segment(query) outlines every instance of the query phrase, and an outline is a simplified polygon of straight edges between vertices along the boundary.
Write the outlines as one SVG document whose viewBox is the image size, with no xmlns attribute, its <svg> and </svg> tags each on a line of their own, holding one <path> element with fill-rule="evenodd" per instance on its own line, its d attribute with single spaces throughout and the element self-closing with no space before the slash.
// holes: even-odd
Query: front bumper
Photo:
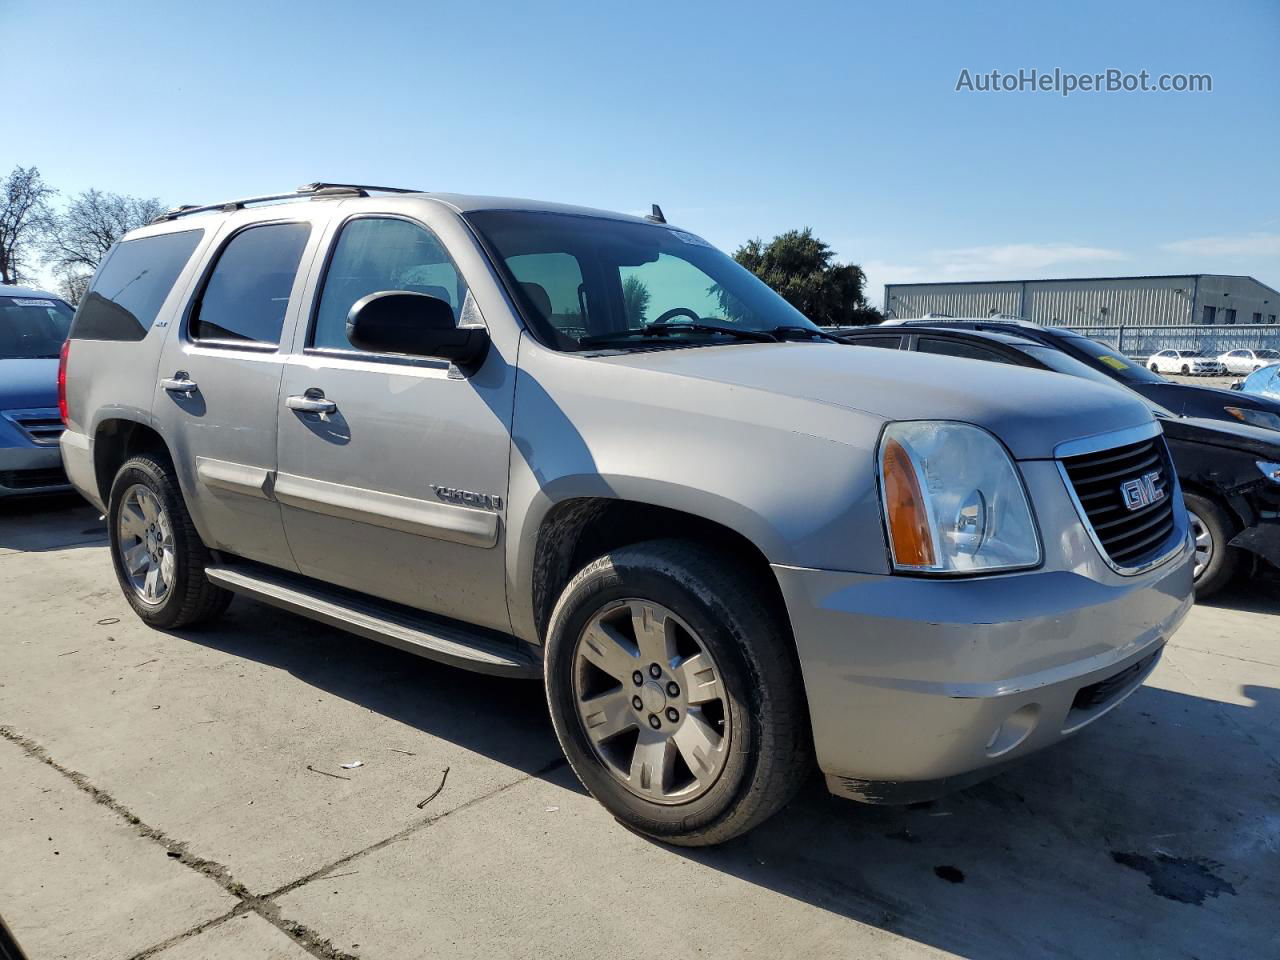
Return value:
<svg viewBox="0 0 1280 960">
<path fill-rule="evenodd" d="M 0 498 L 69 491 L 71 487 L 62 468 L 62 460 L 57 446 L 33 446 L 0 447 Z"/>
<path fill-rule="evenodd" d="M 932 798 L 995 773 L 999 766 L 1062 740 L 1107 713 L 1142 683 L 1192 604 L 1192 553 L 1186 546 L 1181 553 L 1147 575 L 1101 582 L 1072 571 L 1040 571 L 974 580 L 949 580 L 867 575 L 774 566 L 792 622 L 809 703 L 817 760 L 833 793 L 869 802 L 910 802 Z"/>
</svg>

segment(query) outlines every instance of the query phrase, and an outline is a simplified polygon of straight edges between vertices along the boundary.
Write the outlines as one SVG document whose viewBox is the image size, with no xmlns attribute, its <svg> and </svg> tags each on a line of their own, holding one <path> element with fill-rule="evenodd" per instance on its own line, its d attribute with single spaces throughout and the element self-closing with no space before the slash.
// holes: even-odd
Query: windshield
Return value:
<svg viewBox="0 0 1280 960">
<path fill-rule="evenodd" d="M 71 308 L 61 300 L 45 297 L 0 296 L 0 359 L 57 358 L 68 333 L 73 314 Z"/>
<path fill-rule="evenodd" d="M 1018 348 L 1046 365 L 1053 371 L 1089 379 L 1112 387 L 1116 387 L 1116 380 L 1100 371 L 1050 346 L 1039 344 L 1019 344 Z M 1141 400 L 1158 415 L 1173 418 L 1177 416 L 1164 407 L 1138 394 Z"/>
<path fill-rule="evenodd" d="M 478 211 L 466 215 L 507 271 L 541 340 L 557 349 L 575 351 L 595 347 L 594 338 L 608 338 L 610 350 L 666 344 L 749 342 L 747 338 L 729 336 L 707 327 L 728 327 L 739 333 L 766 332 L 782 327 L 818 328 L 750 272 L 697 236 L 667 227 L 570 214 L 518 211 Z M 655 324 L 675 327 L 678 335 L 655 338 L 640 335 Z"/>
<path fill-rule="evenodd" d="M 1117 351 L 1099 342 L 1080 336 L 1070 336 L 1063 338 L 1070 347 L 1081 352 L 1095 362 L 1095 369 L 1099 366 L 1112 374 L 1114 378 L 1125 383 L 1163 383 L 1168 382 L 1161 376 L 1136 363 Z"/>
</svg>

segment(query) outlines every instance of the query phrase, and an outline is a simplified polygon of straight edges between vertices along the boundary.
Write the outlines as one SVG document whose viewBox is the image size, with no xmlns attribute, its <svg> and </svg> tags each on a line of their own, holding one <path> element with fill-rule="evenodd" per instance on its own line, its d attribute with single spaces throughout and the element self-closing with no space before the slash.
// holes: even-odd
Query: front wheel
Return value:
<svg viewBox="0 0 1280 960">
<path fill-rule="evenodd" d="M 670 843 L 699 847 L 723 842 L 757 825 L 790 801 L 810 769 L 811 735 L 798 667 L 784 617 L 761 600 L 762 590 L 749 578 L 734 574 L 733 558 L 689 542 L 670 540 L 623 547 L 592 562 L 569 581 L 549 622 L 545 666 L 548 702 L 557 737 L 580 781 L 615 817 L 632 829 Z"/>
<path fill-rule="evenodd" d="M 1184 364 L 1181 368 L 1181 373 L 1184 375 L 1190 375 L 1190 370 L 1189 366 Z"/>
<path fill-rule="evenodd" d="M 209 583 L 203 571 L 210 557 L 195 528 L 168 460 L 145 453 L 129 459 L 118 471 L 109 496 L 108 525 L 113 565 L 123 593 L 139 617 L 151 626 L 166 629 L 187 626 L 217 618 L 226 608 L 231 598 L 230 593 Z"/>
<path fill-rule="evenodd" d="M 1150 363 L 1150 371 L 1159 373 L 1159 365 L 1156 363 Z"/>
<path fill-rule="evenodd" d="M 1238 551 L 1228 545 L 1235 532 L 1227 513 L 1214 501 L 1198 495 L 1187 493 L 1184 497 L 1194 541 L 1195 561 L 1193 574 L 1197 599 L 1203 601 L 1224 587 L 1234 575 L 1238 560 Z"/>
</svg>

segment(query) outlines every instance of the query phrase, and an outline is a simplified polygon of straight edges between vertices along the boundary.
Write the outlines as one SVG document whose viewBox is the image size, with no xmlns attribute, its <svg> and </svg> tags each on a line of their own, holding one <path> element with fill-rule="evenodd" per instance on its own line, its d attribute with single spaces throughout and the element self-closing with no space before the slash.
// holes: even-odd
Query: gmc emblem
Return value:
<svg viewBox="0 0 1280 960">
<path fill-rule="evenodd" d="M 1121 485 L 1120 490 L 1125 506 L 1131 511 L 1137 510 L 1157 502 L 1165 496 L 1165 491 L 1156 484 L 1160 479 L 1159 471 L 1152 471 L 1138 478 L 1127 481 Z"/>
</svg>

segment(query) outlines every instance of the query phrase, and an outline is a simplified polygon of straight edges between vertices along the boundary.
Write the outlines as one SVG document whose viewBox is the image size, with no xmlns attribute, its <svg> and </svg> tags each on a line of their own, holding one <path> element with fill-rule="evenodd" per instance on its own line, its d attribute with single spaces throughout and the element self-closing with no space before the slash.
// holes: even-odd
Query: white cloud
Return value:
<svg viewBox="0 0 1280 960">
<path fill-rule="evenodd" d="M 1222 235 L 1188 239 L 1164 244 L 1162 249 L 1175 253 L 1198 257 L 1280 257 L 1280 233 L 1253 232 L 1239 235 Z"/>
</svg>

